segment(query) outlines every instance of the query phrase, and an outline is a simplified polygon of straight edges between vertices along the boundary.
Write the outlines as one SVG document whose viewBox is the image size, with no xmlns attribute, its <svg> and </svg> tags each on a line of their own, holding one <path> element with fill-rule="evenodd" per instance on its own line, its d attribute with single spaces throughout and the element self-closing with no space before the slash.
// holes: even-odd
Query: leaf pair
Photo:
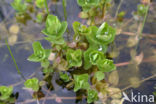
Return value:
<svg viewBox="0 0 156 104">
<path fill-rule="evenodd" d="M 52 15 L 48 15 L 47 19 L 46 20 L 46 27 L 43 31 L 42 29 L 42 33 L 48 36 L 49 37 L 44 38 L 47 40 L 53 43 L 58 44 L 64 44 L 64 42 L 63 35 L 67 28 L 67 22 L 65 21 L 61 23 L 57 17 L 57 16 Z"/>
<path fill-rule="evenodd" d="M 105 57 L 103 53 L 99 51 L 95 50 L 94 50 L 90 48 L 89 50 L 88 48 L 88 50 L 84 52 L 84 67 L 85 69 L 89 69 L 92 65 L 97 65 L 97 62 L 100 60 L 104 59 Z"/>
<path fill-rule="evenodd" d="M 97 100 L 98 98 L 98 93 L 94 90 L 90 89 L 90 85 L 88 81 L 89 77 L 88 74 L 83 74 L 79 75 L 74 75 L 74 86 L 75 84 L 74 89 L 75 92 L 81 89 L 86 89 L 87 91 L 87 101 L 88 103 L 92 103 L 92 102 Z"/>
<path fill-rule="evenodd" d="M 84 68 L 87 70 L 88 69 L 93 65 L 97 65 L 99 70 L 103 72 L 109 72 L 116 69 L 116 67 L 113 62 L 113 60 L 105 59 L 105 57 L 103 53 L 99 51 L 91 49 L 88 49 L 88 50 L 84 52 Z"/>
<path fill-rule="evenodd" d="M 90 34 L 86 37 L 90 44 L 97 44 L 103 46 L 103 45 L 107 45 L 112 42 L 113 42 L 114 38 L 115 38 L 116 30 L 110 26 L 105 22 L 98 28 L 95 26 L 91 26 L 90 28 L 92 32 L 90 33 L 92 34 Z"/>
<path fill-rule="evenodd" d="M 41 62 L 47 59 L 48 59 L 49 56 L 51 51 L 48 49 L 44 49 L 41 44 L 40 42 L 34 42 L 32 46 L 33 46 L 33 48 L 34 54 L 33 54 L 30 56 L 29 56 L 28 60 L 30 61 L 37 62 Z"/>
</svg>

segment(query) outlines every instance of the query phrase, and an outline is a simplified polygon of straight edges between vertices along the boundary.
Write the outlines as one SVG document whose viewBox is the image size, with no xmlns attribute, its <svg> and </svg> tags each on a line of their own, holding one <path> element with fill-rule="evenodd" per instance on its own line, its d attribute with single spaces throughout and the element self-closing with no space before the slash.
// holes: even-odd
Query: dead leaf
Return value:
<svg viewBox="0 0 156 104">
<path fill-rule="evenodd" d="M 111 104 L 123 104 L 123 101 L 119 99 L 113 99 L 111 102 Z"/>
<path fill-rule="evenodd" d="M 57 70 L 64 71 L 68 70 L 67 66 L 68 66 L 67 60 L 66 62 L 63 58 L 60 63 L 59 63 L 57 67 L 59 69 Z"/>
<path fill-rule="evenodd" d="M 140 81 L 138 77 L 131 77 L 129 80 L 129 81 L 133 88 L 138 88 L 140 85 L 139 81 L 140 83 Z"/>
<path fill-rule="evenodd" d="M 136 55 L 136 50 L 135 49 L 131 49 L 130 51 L 130 55 L 132 59 L 134 59 Z"/>
<path fill-rule="evenodd" d="M 133 47 L 133 46 L 137 45 L 137 44 L 139 40 L 137 36 L 133 37 L 130 37 L 127 42 L 127 46 L 129 47 Z"/>
<path fill-rule="evenodd" d="M 108 79 L 109 83 L 115 86 L 118 85 L 119 81 L 119 76 L 117 71 L 112 71 L 114 72 L 111 72 Z"/>
<path fill-rule="evenodd" d="M 107 90 L 109 95 L 109 97 L 110 95 L 112 99 L 120 99 L 122 96 L 121 90 L 118 88 L 109 87 Z"/>
<path fill-rule="evenodd" d="M 14 24 L 10 26 L 9 31 L 10 33 L 15 35 L 18 34 L 19 30 L 19 26 L 15 24 Z"/>
<path fill-rule="evenodd" d="M 138 56 L 135 56 L 135 61 L 138 66 L 142 61 L 144 56 L 143 52 L 142 51 Z"/>
<path fill-rule="evenodd" d="M 119 50 L 115 50 L 109 53 L 109 55 L 110 57 L 115 58 L 119 56 L 120 52 Z"/>
<path fill-rule="evenodd" d="M 8 37 L 8 44 L 10 45 L 14 45 L 16 42 L 18 38 L 18 36 L 16 35 L 10 35 L 12 36 Z"/>
</svg>

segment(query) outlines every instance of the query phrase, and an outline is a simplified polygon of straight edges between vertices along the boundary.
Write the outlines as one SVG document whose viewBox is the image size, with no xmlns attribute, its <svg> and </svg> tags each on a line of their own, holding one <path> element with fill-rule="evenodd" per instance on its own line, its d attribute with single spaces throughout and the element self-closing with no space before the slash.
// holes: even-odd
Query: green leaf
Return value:
<svg viewBox="0 0 156 104">
<path fill-rule="evenodd" d="M 76 21 L 73 23 L 73 27 L 75 34 L 79 34 L 79 35 L 83 34 L 81 35 L 88 33 L 88 29 L 87 26 L 83 25 L 80 23 Z"/>
<path fill-rule="evenodd" d="M 110 43 L 114 40 L 116 31 L 114 30 L 116 29 L 114 29 L 105 22 L 99 27 L 99 28 L 97 32 L 96 39 L 100 41 L 106 43 L 104 44 L 109 44 Z"/>
<path fill-rule="evenodd" d="M 53 72 L 53 69 L 50 67 L 46 68 L 44 68 L 43 71 L 44 74 L 48 74 Z"/>
<path fill-rule="evenodd" d="M 50 64 L 49 60 L 45 60 L 41 61 L 41 66 L 44 68 L 48 68 L 48 67 Z"/>
<path fill-rule="evenodd" d="M 101 60 L 105 58 L 103 53 L 95 50 L 92 50 L 89 54 L 90 61 L 93 65 L 97 65 L 97 63 L 100 59 Z"/>
<path fill-rule="evenodd" d="M 48 15 L 47 19 L 46 20 L 46 27 L 43 31 L 42 29 L 42 33 L 48 36 L 46 39 L 47 40 L 54 43 L 59 44 L 63 44 L 64 43 L 63 36 L 63 35 L 67 28 L 67 24 L 68 25 L 66 21 L 65 21 L 61 23 L 57 17 L 57 16 L 52 15 Z"/>
<path fill-rule="evenodd" d="M 93 44 L 90 44 L 89 47 L 90 48 L 101 52 L 106 53 L 107 51 L 108 46 L 106 45 Z"/>
<path fill-rule="evenodd" d="M 80 67 L 82 64 L 82 51 L 79 49 L 76 50 L 68 49 L 66 55 L 66 57 L 69 67 L 75 66 L 76 67 Z"/>
<path fill-rule="evenodd" d="M 31 3 L 33 1 L 31 0 L 25 0 L 26 2 Z"/>
<path fill-rule="evenodd" d="M 90 44 L 93 44 L 106 45 L 114 41 L 115 36 L 116 32 L 116 30 L 110 26 L 105 22 L 98 28 L 95 26 L 88 27 L 90 28 L 90 31 L 92 31 L 90 35 L 89 33 L 87 37 L 86 35 L 86 37 Z"/>
<path fill-rule="evenodd" d="M 116 68 L 116 67 L 114 63 L 113 64 L 113 60 L 105 59 L 101 60 L 99 60 L 98 63 L 98 65 L 97 65 L 100 71 L 105 72 L 109 72 L 117 69 Z"/>
<path fill-rule="evenodd" d="M 45 0 L 36 0 L 36 2 L 35 2 L 37 7 L 40 8 L 44 8 L 45 6 Z"/>
<path fill-rule="evenodd" d="M 93 65 L 97 65 L 97 62 L 100 60 L 104 59 L 105 57 L 103 53 L 99 51 L 95 50 L 94 50 L 91 48 L 88 49 L 88 50 L 84 52 L 84 67 L 86 70 L 90 68 L 92 64 Z"/>
<path fill-rule="evenodd" d="M 59 75 L 60 73 L 60 78 L 65 82 L 69 82 L 70 80 L 70 79 L 67 73 L 60 72 Z"/>
<path fill-rule="evenodd" d="M 28 60 L 34 62 L 38 62 L 42 61 L 41 58 L 36 56 L 37 55 L 32 54 L 32 55 L 28 57 Z"/>
<path fill-rule="evenodd" d="M 77 0 L 78 5 L 82 7 L 83 9 L 83 10 L 87 11 L 91 8 L 95 7 L 96 6 L 100 3 L 101 0 Z"/>
<path fill-rule="evenodd" d="M 43 13 L 38 13 L 36 17 L 36 21 L 37 23 L 41 23 L 43 20 Z"/>
<path fill-rule="evenodd" d="M 123 18 L 125 16 L 126 12 L 125 11 L 121 11 L 118 15 L 118 17 L 122 18 L 121 17 Z"/>
<path fill-rule="evenodd" d="M 97 100 L 98 100 L 98 93 L 94 90 L 88 89 L 87 99 L 87 103 L 91 103 Z"/>
<path fill-rule="evenodd" d="M 89 53 L 93 50 L 89 49 L 88 50 L 84 52 L 84 69 L 88 70 L 92 65 L 90 61 L 89 54 Z"/>
<path fill-rule="evenodd" d="M 22 0 L 14 0 L 11 4 L 12 7 L 17 11 L 22 13 L 26 11 L 27 7 L 26 4 L 22 3 Z"/>
<path fill-rule="evenodd" d="M 74 92 L 78 91 L 80 89 L 89 89 L 90 88 L 90 84 L 88 82 L 89 77 L 88 74 L 83 74 L 79 75 L 74 75 L 74 84 L 75 84 L 74 88 Z"/>
<path fill-rule="evenodd" d="M 30 88 L 34 91 L 38 91 L 39 89 L 39 82 L 37 78 L 34 78 L 26 80 L 24 84 L 26 88 Z"/>
<path fill-rule="evenodd" d="M 6 99 L 10 98 L 10 96 L 13 92 L 13 87 L 1 86 L 0 87 L 0 100 L 8 100 Z"/>
<path fill-rule="evenodd" d="M 65 42 L 63 38 L 57 38 L 59 39 L 51 37 L 49 36 L 50 37 L 45 37 L 45 39 L 52 43 L 56 44 L 61 45 L 65 44 Z"/>
<path fill-rule="evenodd" d="M 96 77 L 98 81 L 100 81 L 104 79 L 105 78 L 105 74 L 101 71 L 97 71 L 95 74 L 95 79 Z"/>
<path fill-rule="evenodd" d="M 30 56 L 29 56 L 28 60 L 31 61 L 35 62 L 39 62 L 43 60 L 48 58 L 50 54 L 50 50 L 48 49 L 44 49 L 41 44 L 40 42 L 34 42 L 32 46 L 33 46 L 33 48 L 34 54 L 33 54 Z"/>
<path fill-rule="evenodd" d="M 83 25 L 80 23 L 76 21 L 73 23 L 73 28 L 75 33 L 74 36 L 74 40 L 78 41 L 81 39 L 79 38 L 83 38 L 81 37 L 87 35 L 90 31 L 87 26 Z"/>
<path fill-rule="evenodd" d="M 140 4 L 137 6 L 137 10 L 138 14 L 142 16 L 145 15 L 147 8 L 144 4 Z"/>
</svg>

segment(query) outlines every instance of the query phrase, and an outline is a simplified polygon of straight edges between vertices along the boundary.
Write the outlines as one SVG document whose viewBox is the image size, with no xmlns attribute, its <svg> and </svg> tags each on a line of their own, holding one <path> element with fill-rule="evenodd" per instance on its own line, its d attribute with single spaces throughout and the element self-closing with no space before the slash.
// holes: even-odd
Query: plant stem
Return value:
<svg viewBox="0 0 156 104">
<path fill-rule="evenodd" d="M 12 58 L 15 65 L 17 71 L 20 76 L 25 80 L 26 80 L 24 76 L 20 71 L 17 64 L 15 59 L 13 55 L 9 45 L 8 46 L 8 42 L 6 38 L 5 40 L 5 44 L 6 42 L 7 47 Z"/>
<path fill-rule="evenodd" d="M 140 39 L 143 37 L 142 33 L 144 28 L 147 17 L 150 4 L 150 2 L 147 7 L 146 11 L 143 22 L 142 21 L 142 26 L 140 31 L 138 35 L 138 42 L 135 48 L 135 50 L 137 50 L 139 43 Z"/>
<path fill-rule="evenodd" d="M 115 14 L 115 18 L 116 18 L 119 12 L 121 6 L 123 2 L 123 0 L 121 0 L 118 6 Z"/>
<path fill-rule="evenodd" d="M 62 0 L 62 3 L 64 11 L 64 15 L 66 22 L 67 20 L 67 14 L 66 7 L 66 3 L 67 1 L 66 0 Z"/>
<path fill-rule="evenodd" d="M 139 36 L 141 39 L 142 35 L 142 34 L 144 27 L 147 17 L 150 4 L 150 2 L 147 7 L 146 11 L 142 25 L 141 30 Z"/>
<path fill-rule="evenodd" d="M 66 9 L 67 3 L 66 5 L 67 1 L 66 0 L 62 0 L 62 3 L 64 11 L 64 17 L 66 22 L 67 20 L 67 13 Z M 68 42 L 70 39 L 69 29 L 67 27 L 67 36 Z"/>
<path fill-rule="evenodd" d="M 45 0 L 45 5 L 47 13 L 49 14 L 49 10 L 47 2 L 47 0 Z"/>
</svg>

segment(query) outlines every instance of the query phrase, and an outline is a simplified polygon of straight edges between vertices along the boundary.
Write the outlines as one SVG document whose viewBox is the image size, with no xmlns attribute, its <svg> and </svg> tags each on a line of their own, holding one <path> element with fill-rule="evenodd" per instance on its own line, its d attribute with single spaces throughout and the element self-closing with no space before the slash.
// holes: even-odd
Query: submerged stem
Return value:
<svg viewBox="0 0 156 104">
<path fill-rule="evenodd" d="M 139 43 L 139 42 L 143 35 L 142 34 L 145 24 L 147 17 L 150 4 L 150 2 L 147 6 L 146 12 L 145 13 L 144 20 L 143 20 L 141 29 L 138 35 L 138 39 L 139 39 L 137 44 L 135 48 L 135 50 L 137 50 Z"/>
<path fill-rule="evenodd" d="M 20 71 L 17 64 L 15 59 L 13 55 L 9 45 L 8 46 L 8 42 L 6 38 L 5 40 L 5 44 L 6 42 L 7 47 L 12 58 L 15 65 L 17 71 L 20 76 L 25 80 L 26 80 L 24 76 Z"/>
<path fill-rule="evenodd" d="M 141 30 L 139 36 L 141 39 L 142 35 L 142 34 L 144 27 L 147 17 L 150 4 L 150 2 L 147 7 L 146 11 L 142 25 Z"/>
</svg>

